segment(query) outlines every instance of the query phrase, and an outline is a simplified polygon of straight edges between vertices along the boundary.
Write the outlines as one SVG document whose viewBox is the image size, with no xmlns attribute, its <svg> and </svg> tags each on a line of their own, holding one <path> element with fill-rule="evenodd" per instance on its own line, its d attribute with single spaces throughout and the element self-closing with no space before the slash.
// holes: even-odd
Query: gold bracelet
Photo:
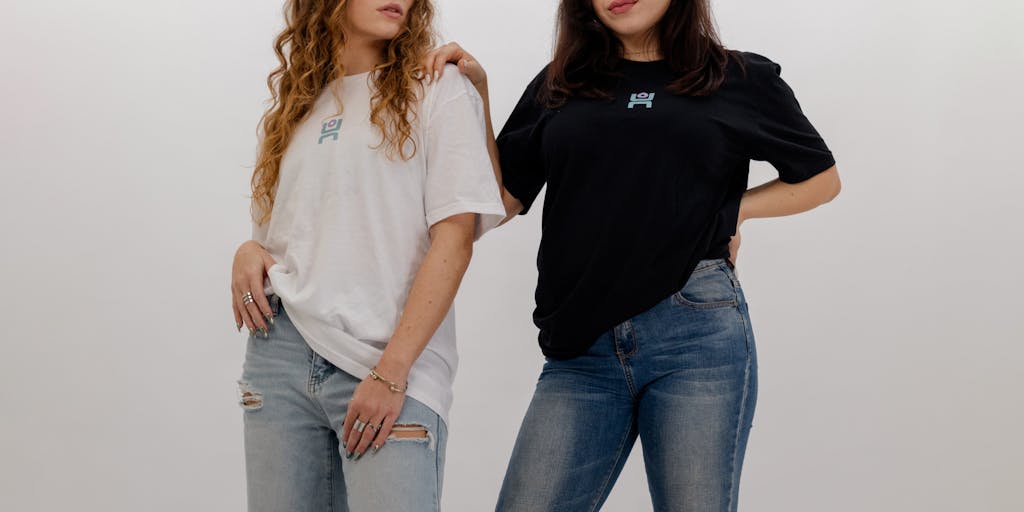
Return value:
<svg viewBox="0 0 1024 512">
<path fill-rule="evenodd" d="M 377 372 L 375 367 L 370 370 L 370 376 L 373 380 L 382 382 L 388 385 L 389 390 L 396 393 L 406 393 L 408 386 L 408 382 L 404 387 L 400 386 L 394 382 L 384 378 Z"/>
</svg>

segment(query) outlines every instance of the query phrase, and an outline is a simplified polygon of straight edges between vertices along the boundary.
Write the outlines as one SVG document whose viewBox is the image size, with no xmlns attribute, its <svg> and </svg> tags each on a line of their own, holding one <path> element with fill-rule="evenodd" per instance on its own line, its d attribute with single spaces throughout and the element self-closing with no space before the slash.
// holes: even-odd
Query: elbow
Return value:
<svg viewBox="0 0 1024 512">
<path fill-rule="evenodd" d="M 474 235 L 473 231 L 466 232 L 462 231 L 455 236 L 453 236 L 450 245 L 453 256 L 461 266 L 467 266 L 472 258 L 474 245 Z"/>
<path fill-rule="evenodd" d="M 519 213 L 523 211 L 524 207 L 523 203 L 509 192 L 509 191 L 502 186 L 502 200 L 506 215 L 505 219 L 500 223 L 503 224 L 516 217 Z"/>
<path fill-rule="evenodd" d="M 822 204 L 828 203 L 835 199 L 840 194 L 842 187 L 841 181 L 836 167 L 834 167 L 828 171 L 829 177 L 825 191 L 824 191 Z"/>
<path fill-rule="evenodd" d="M 474 245 L 472 237 L 470 237 L 468 244 L 464 244 L 460 246 L 460 250 L 457 254 L 457 267 L 463 274 L 468 270 L 473 254 L 473 245 Z"/>
<path fill-rule="evenodd" d="M 451 237 L 436 237 L 433 241 L 430 249 L 431 257 L 439 264 L 449 271 L 462 275 L 468 270 L 473 254 L 473 237 L 453 236 Z"/>
<path fill-rule="evenodd" d="M 430 228 L 430 250 L 442 255 L 446 261 L 454 261 L 458 263 L 467 265 L 472 256 L 477 218 L 477 213 L 465 213 L 453 216 L 438 222 Z"/>
<path fill-rule="evenodd" d="M 826 196 L 824 203 L 827 203 L 832 201 L 839 196 L 842 187 L 841 182 L 837 179 L 834 184 L 831 188 Z"/>
<path fill-rule="evenodd" d="M 460 241 L 459 248 L 459 253 L 462 258 L 467 264 L 472 259 L 474 243 L 474 238 L 471 234 L 470 236 L 464 238 Z"/>
<path fill-rule="evenodd" d="M 512 208 L 506 207 L 505 212 L 506 213 L 505 217 L 499 224 L 499 226 L 503 225 L 507 223 L 513 219 L 517 217 L 522 210 L 521 206 L 518 208 Z"/>
<path fill-rule="evenodd" d="M 441 236 L 435 237 L 432 243 L 432 246 L 445 253 L 450 257 L 461 262 L 463 261 L 468 262 L 471 258 L 473 253 L 474 239 L 473 232 L 464 230 L 452 230 L 452 232 L 445 233 Z"/>
</svg>

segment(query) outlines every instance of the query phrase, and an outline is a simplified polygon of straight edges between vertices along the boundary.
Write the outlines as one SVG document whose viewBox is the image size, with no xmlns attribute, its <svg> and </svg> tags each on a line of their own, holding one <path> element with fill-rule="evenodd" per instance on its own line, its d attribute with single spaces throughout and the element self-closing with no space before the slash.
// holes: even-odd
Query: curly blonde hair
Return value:
<svg viewBox="0 0 1024 512">
<path fill-rule="evenodd" d="M 261 121 L 262 140 L 251 181 L 253 218 L 260 226 L 269 221 L 273 207 L 282 159 L 298 125 L 310 112 L 315 102 L 329 83 L 345 75 L 345 69 L 340 57 L 346 41 L 344 30 L 348 0 L 288 0 L 285 5 L 285 28 L 276 38 L 274 48 L 280 65 L 268 75 L 267 84 L 272 96 L 270 104 Z M 415 0 L 407 14 L 406 23 L 401 32 L 386 45 L 382 63 L 374 68 L 375 91 L 371 99 L 370 121 L 381 130 L 383 145 L 389 157 L 399 156 L 407 161 L 416 154 L 412 123 L 417 119 L 415 109 L 422 87 L 419 74 L 423 58 L 436 42 L 433 24 L 434 9 L 430 0 Z M 337 90 L 334 95 L 339 107 L 343 108 Z M 411 150 L 407 151 L 407 143 L 411 143 Z"/>
</svg>

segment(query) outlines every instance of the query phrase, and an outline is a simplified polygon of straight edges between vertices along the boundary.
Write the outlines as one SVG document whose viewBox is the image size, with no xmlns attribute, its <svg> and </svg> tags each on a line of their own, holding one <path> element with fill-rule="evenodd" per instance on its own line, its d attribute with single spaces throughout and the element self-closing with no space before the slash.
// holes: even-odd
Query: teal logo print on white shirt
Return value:
<svg viewBox="0 0 1024 512">
<path fill-rule="evenodd" d="M 656 93 L 641 92 L 643 93 L 637 93 L 631 94 L 628 108 L 632 109 L 636 106 L 640 105 L 645 106 L 649 109 L 653 108 L 653 101 Z"/>
<path fill-rule="evenodd" d="M 323 123 L 320 137 L 319 138 L 318 144 L 322 144 L 326 139 L 330 138 L 337 142 L 339 136 L 339 132 L 342 124 L 342 118 L 340 117 Z"/>
</svg>

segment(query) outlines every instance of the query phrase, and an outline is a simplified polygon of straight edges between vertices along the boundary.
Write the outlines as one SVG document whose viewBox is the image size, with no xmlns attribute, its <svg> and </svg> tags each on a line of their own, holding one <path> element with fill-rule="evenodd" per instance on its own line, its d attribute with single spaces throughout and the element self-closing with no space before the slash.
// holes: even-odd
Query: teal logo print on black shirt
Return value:
<svg viewBox="0 0 1024 512">
<path fill-rule="evenodd" d="M 342 118 L 333 119 L 327 122 L 323 123 L 320 137 L 319 138 L 318 144 L 322 144 L 326 139 L 331 138 L 337 142 L 342 122 Z"/>
<path fill-rule="evenodd" d="M 635 93 L 631 94 L 628 108 L 632 109 L 636 106 L 640 105 L 645 106 L 649 109 L 653 108 L 653 101 L 656 93 L 641 92 L 643 93 Z"/>
</svg>

